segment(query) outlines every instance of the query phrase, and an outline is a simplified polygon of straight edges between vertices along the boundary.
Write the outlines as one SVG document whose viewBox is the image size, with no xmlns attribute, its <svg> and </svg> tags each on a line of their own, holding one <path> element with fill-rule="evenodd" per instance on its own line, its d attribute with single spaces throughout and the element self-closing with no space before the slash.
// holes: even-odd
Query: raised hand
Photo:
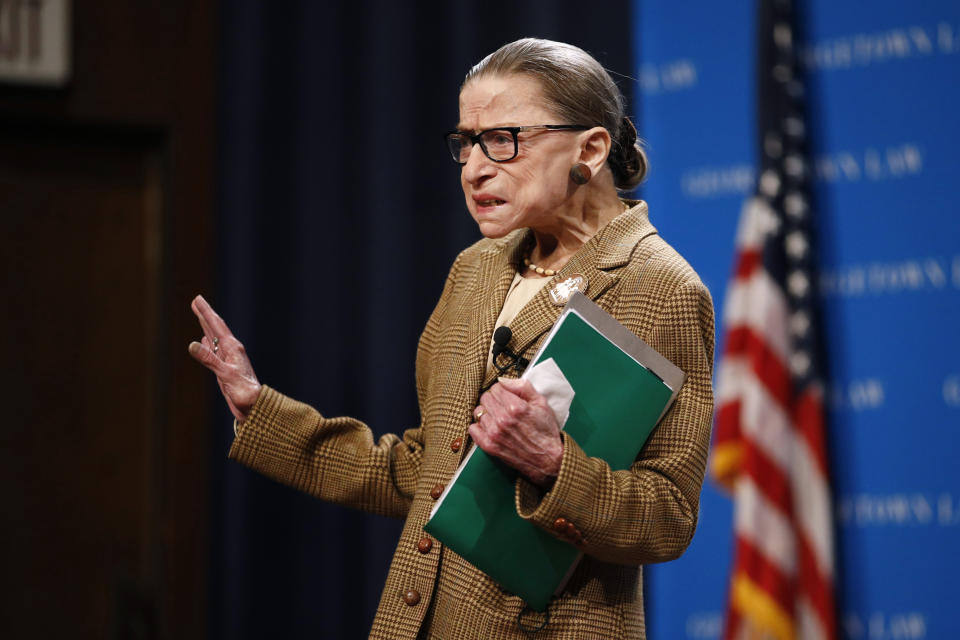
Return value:
<svg viewBox="0 0 960 640">
<path fill-rule="evenodd" d="M 261 388 L 242 344 L 234 336 L 224 321 L 199 294 L 192 302 L 191 307 L 198 319 L 204 334 L 200 342 L 191 342 L 187 348 L 191 356 L 215 374 L 221 391 L 234 417 L 240 422 L 244 421 L 255 404 Z"/>
<path fill-rule="evenodd" d="M 503 378 L 480 397 L 480 405 L 474 412 L 475 423 L 470 425 L 469 432 L 475 443 L 487 453 L 498 458 L 524 475 L 536 484 L 545 487 L 551 486 L 560 470 L 563 452 L 563 443 L 556 417 L 543 396 L 536 392 L 531 384 L 525 380 Z"/>
</svg>

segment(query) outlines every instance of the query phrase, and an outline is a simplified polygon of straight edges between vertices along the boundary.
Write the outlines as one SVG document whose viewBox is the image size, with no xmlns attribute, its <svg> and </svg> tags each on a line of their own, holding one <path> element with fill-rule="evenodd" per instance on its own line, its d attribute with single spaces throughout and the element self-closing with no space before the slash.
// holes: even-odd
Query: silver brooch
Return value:
<svg viewBox="0 0 960 640">
<path fill-rule="evenodd" d="M 588 279 L 583 274 L 571 274 L 571 275 L 551 288 L 549 292 L 552 302 L 558 306 L 564 306 L 569 300 L 573 293 L 578 291 L 585 294 L 588 287 Z"/>
</svg>

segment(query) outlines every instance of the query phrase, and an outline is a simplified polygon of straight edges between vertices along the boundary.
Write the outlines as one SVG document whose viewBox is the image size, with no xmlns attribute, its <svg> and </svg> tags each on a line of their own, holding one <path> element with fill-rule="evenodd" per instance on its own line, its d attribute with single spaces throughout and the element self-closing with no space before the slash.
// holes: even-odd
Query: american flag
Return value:
<svg viewBox="0 0 960 640">
<path fill-rule="evenodd" d="M 734 553 L 724 639 L 835 639 L 833 526 L 823 418 L 824 393 L 817 338 L 811 238 L 810 175 L 803 104 L 804 87 L 797 63 L 793 8 L 788 0 L 757 0 L 757 119 L 761 158 L 756 191 L 744 204 L 737 234 L 735 271 L 724 304 L 725 345 L 718 369 L 716 429 L 711 461 L 712 475 L 732 492 L 734 503 Z"/>
</svg>

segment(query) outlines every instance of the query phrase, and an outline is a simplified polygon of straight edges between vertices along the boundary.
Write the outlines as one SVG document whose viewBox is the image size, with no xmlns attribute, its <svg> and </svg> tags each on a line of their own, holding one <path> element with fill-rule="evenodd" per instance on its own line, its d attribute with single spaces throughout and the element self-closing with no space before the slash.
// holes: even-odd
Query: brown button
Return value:
<svg viewBox="0 0 960 640">
<path fill-rule="evenodd" d="M 554 520 L 553 527 L 558 533 L 565 533 L 568 522 L 565 518 L 559 517 Z"/>
<path fill-rule="evenodd" d="M 571 538 L 575 538 L 579 537 L 580 533 L 576 526 L 572 522 L 568 522 L 565 529 L 565 534 Z"/>
<path fill-rule="evenodd" d="M 420 595 L 417 590 L 412 589 L 408 589 L 403 595 L 403 599 L 406 604 L 413 606 L 419 603 L 420 599 Z"/>
<path fill-rule="evenodd" d="M 431 498 L 435 500 L 439 498 L 442 494 L 445 488 L 443 484 L 437 483 L 431 490 L 430 494 Z"/>
<path fill-rule="evenodd" d="M 425 536 L 419 540 L 417 547 L 419 552 L 424 554 L 428 553 L 432 548 L 433 542 L 431 538 Z"/>
<path fill-rule="evenodd" d="M 458 437 L 451 442 L 450 447 L 453 452 L 457 452 L 461 449 L 463 442 L 463 437 Z"/>
</svg>

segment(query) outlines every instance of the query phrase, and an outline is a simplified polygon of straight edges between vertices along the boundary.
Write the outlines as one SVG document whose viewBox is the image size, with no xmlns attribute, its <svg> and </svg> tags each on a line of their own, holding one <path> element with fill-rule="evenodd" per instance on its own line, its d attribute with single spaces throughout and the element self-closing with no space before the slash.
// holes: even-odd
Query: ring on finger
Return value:
<svg viewBox="0 0 960 640">
<path fill-rule="evenodd" d="M 485 413 L 485 409 L 481 406 L 479 407 L 478 407 L 474 414 L 477 421 L 479 421 Z"/>
</svg>

